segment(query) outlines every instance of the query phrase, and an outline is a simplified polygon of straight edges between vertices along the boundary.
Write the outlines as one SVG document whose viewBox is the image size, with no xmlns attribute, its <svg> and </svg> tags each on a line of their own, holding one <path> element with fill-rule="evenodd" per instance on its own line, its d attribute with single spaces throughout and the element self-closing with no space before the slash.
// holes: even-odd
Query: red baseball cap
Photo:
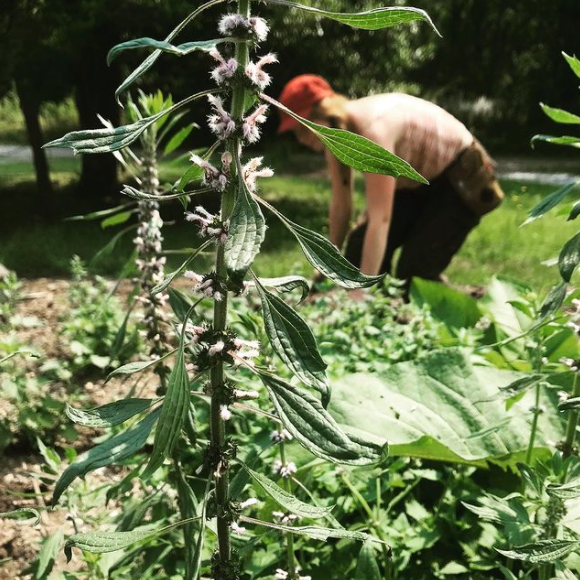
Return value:
<svg viewBox="0 0 580 580">
<path fill-rule="evenodd" d="M 327 97 L 335 94 L 327 81 L 321 76 L 309 74 L 304 74 L 296 77 L 289 81 L 284 88 L 278 100 L 288 108 L 300 116 L 308 118 L 314 105 Z M 278 133 L 282 133 L 290 130 L 299 123 L 285 112 L 280 111 L 280 115 L 281 121 L 278 129 Z"/>
</svg>

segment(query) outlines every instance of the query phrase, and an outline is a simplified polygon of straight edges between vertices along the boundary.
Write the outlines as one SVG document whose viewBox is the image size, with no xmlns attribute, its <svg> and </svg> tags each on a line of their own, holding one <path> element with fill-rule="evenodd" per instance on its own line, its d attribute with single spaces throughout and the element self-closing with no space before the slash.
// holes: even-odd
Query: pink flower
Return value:
<svg viewBox="0 0 580 580">
<path fill-rule="evenodd" d="M 268 109 L 267 105 L 262 104 L 255 109 L 255 111 L 244 119 L 242 129 L 244 137 L 249 143 L 256 143 L 260 138 L 260 129 L 259 124 L 263 124 L 268 118 L 264 115 Z"/>
<path fill-rule="evenodd" d="M 208 116 L 208 125 L 211 131 L 221 140 L 226 139 L 232 135 L 236 128 L 235 123 L 229 114 L 224 108 L 222 99 L 213 95 L 209 95 L 208 99 L 215 112 Z"/>
<path fill-rule="evenodd" d="M 219 85 L 223 84 L 226 81 L 233 77 L 237 70 L 238 64 L 236 58 L 231 58 L 226 61 L 219 51 L 214 48 L 209 53 L 219 64 L 216 68 L 211 71 L 211 78 Z"/>
<path fill-rule="evenodd" d="M 251 193 L 255 193 L 257 190 L 257 178 L 264 178 L 271 177 L 275 174 L 272 169 L 265 167 L 260 169 L 263 158 L 261 157 L 251 158 L 249 162 L 244 165 L 243 170 L 243 174 L 246 185 Z"/>
<path fill-rule="evenodd" d="M 277 58 L 275 54 L 269 53 L 261 58 L 257 63 L 251 62 L 246 66 L 245 73 L 252 83 L 262 90 L 270 84 L 271 78 L 269 74 L 262 70 L 265 65 L 278 62 Z"/>
</svg>

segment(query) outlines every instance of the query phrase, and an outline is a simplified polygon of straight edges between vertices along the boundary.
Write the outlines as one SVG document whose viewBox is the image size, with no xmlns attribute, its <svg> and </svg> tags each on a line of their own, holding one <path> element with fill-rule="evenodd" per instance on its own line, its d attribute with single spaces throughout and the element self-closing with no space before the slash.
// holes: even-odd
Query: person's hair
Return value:
<svg viewBox="0 0 580 580">
<path fill-rule="evenodd" d="M 334 94 L 323 99 L 313 106 L 310 117 L 314 119 L 316 118 L 325 120 L 333 128 L 347 129 L 347 123 L 346 104 L 348 100 L 345 96 L 338 94 Z"/>
</svg>

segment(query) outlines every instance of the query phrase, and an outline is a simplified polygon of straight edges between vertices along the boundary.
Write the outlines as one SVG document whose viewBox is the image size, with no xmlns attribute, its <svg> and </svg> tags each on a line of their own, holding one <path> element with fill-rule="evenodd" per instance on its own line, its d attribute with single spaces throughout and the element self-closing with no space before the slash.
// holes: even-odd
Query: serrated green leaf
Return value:
<svg viewBox="0 0 580 580">
<path fill-rule="evenodd" d="M 157 359 L 146 361 L 139 361 L 128 363 L 112 371 L 107 377 L 105 383 L 115 376 L 125 375 L 129 375 L 141 372 L 146 369 L 155 366 L 170 356 L 176 353 L 178 349 L 174 349 Z"/>
<path fill-rule="evenodd" d="M 161 41 L 148 37 L 143 37 L 115 45 L 109 52 L 107 56 L 107 64 L 110 66 L 113 61 L 123 52 L 127 50 L 146 48 L 158 50 L 179 56 L 185 56 L 193 52 L 198 51 L 208 52 L 215 48 L 220 44 L 229 40 L 224 38 L 202 41 L 189 42 L 175 46 L 166 41 Z"/>
<path fill-rule="evenodd" d="M 576 75 L 576 76 L 580 78 L 580 62 L 577 57 L 568 55 L 564 52 L 562 52 L 562 54 L 572 70 Z"/>
<path fill-rule="evenodd" d="M 164 149 L 164 155 L 168 155 L 180 147 L 193 130 L 195 125 L 191 124 L 183 128 L 173 135 L 173 136 L 168 142 Z"/>
<path fill-rule="evenodd" d="M 511 550 L 496 550 L 501 554 L 508 558 L 531 563 L 548 563 L 555 562 L 564 558 L 571 553 L 580 549 L 580 541 L 552 539 L 554 540 L 542 540 L 538 542 L 517 547 Z"/>
<path fill-rule="evenodd" d="M 290 292 L 297 288 L 301 288 L 301 298 L 299 302 L 300 304 L 307 297 L 310 291 L 310 286 L 306 278 L 299 276 L 291 275 L 287 276 L 274 278 L 259 278 L 258 280 L 263 287 L 275 289 L 277 292 L 282 293 Z"/>
<path fill-rule="evenodd" d="M 182 335 L 174 366 L 168 380 L 168 385 L 155 434 L 154 445 L 148 464 L 141 477 L 146 479 L 159 468 L 166 457 L 169 457 L 179 436 L 187 415 L 190 403 L 189 386 L 189 380 L 184 361 L 184 340 Z"/>
<path fill-rule="evenodd" d="M 144 446 L 155 422 L 158 418 L 160 409 L 156 409 L 132 429 L 121 433 L 100 444 L 79 456 L 63 473 L 56 484 L 53 496 L 53 506 L 57 503 L 61 495 L 76 478 L 81 477 L 94 470 L 123 460 L 130 457 Z"/>
<path fill-rule="evenodd" d="M 580 138 L 571 136 L 552 136 L 548 135 L 538 134 L 533 137 L 531 141 L 532 145 L 537 141 L 560 145 L 569 146 L 576 148 L 580 148 Z"/>
<path fill-rule="evenodd" d="M 33 576 L 34 580 L 42 580 L 48 576 L 52 570 L 55 561 L 64 541 L 64 532 L 62 528 L 58 528 L 56 532 L 52 533 L 44 540 L 38 556 L 38 565 Z"/>
<path fill-rule="evenodd" d="M 354 580 L 382 580 L 381 577 L 380 571 L 371 542 L 366 541 L 360 551 L 357 561 L 357 566 L 354 578 Z"/>
<path fill-rule="evenodd" d="M 225 247 L 225 262 L 230 277 L 239 283 L 244 277 L 259 251 L 265 236 L 266 227 L 264 217 L 258 204 L 247 188 L 244 181 L 241 177 L 239 180 L 234 208 L 229 221 L 229 227 Z M 240 176 L 242 172 L 238 158 L 236 160 Z"/>
<path fill-rule="evenodd" d="M 311 130 L 334 155 L 338 160 L 346 165 L 363 172 L 381 174 L 396 177 L 405 177 L 423 184 L 428 184 L 427 180 L 414 170 L 410 164 L 369 139 L 346 130 L 327 127 L 315 123 L 298 115 L 277 101 L 265 95 L 260 95 L 263 99 L 280 109 Z"/>
<path fill-rule="evenodd" d="M 558 260 L 558 265 L 561 276 L 565 282 L 569 282 L 580 260 L 580 232 L 566 242 L 561 251 Z"/>
<path fill-rule="evenodd" d="M 328 528 L 317 526 L 289 526 L 270 522 L 266 522 L 245 516 L 241 516 L 240 521 L 247 523 L 274 529 L 288 533 L 303 535 L 311 539 L 325 541 L 330 538 L 341 539 L 347 539 L 364 542 L 369 541 L 385 544 L 382 540 L 365 533 L 341 529 Z"/>
<path fill-rule="evenodd" d="M 554 208 L 564 200 L 570 191 L 576 187 L 577 183 L 570 183 L 547 196 L 543 199 L 529 212 L 529 216 L 523 225 L 527 225 L 533 221 L 542 217 L 547 213 Z"/>
<path fill-rule="evenodd" d="M 40 513 L 36 510 L 32 508 L 19 508 L 14 510 L 6 512 L 0 513 L 0 519 L 9 519 L 14 520 L 27 521 L 32 519 L 34 520 L 30 525 L 37 525 L 40 521 Z"/>
<path fill-rule="evenodd" d="M 282 300 L 264 288 L 256 278 L 256 285 L 261 298 L 265 330 L 272 347 L 276 353 L 288 367 L 303 383 L 316 389 L 322 394 L 323 406 L 327 406 L 330 396 L 330 390 L 326 373 L 327 366 L 320 355 L 314 335 L 302 317 Z"/>
<path fill-rule="evenodd" d="M 410 7 L 386 7 L 378 8 L 358 13 L 347 13 L 333 12 L 319 9 L 311 6 L 307 6 L 285 0 L 268 0 L 269 2 L 284 5 L 293 8 L 312 13 L 316 15 L 328 18 L 355 28 L 367 30 L 376 30 L 383 29 L 415 21 L 423 21 L 428 23 L 437 34 L 439 33 L 428 14 L 423 10 Z"/>
<path fill-rule="evenodd" d="M 331 513 L 331 508 L 323 508 L 304 503 L 293 495 L 282 488 L 265 476 L 251 469 L 246 465 L 240 462 L 243 467 L 254 481 L 278 504 L 287 510 L 303 518 L 318 519 L 327 517 Z"/>
<path fill-rule="evenodd" d="M 174 279 L 182 275 L 185 271 L 187 267 L 195 258 L 201 252 L 210 245 L 213 241 L 209 240 L 203 244 L 191 255 L 186 259 L 178 269 L 166 276 L 162 282 L 157 285 L 151 290 L 151 294 L 155 295 L 166 290 Z"/>
<path fill-rule="evenodd" d="M 75 423 L 87 427 L 112 427 L 121 424 L 133 416 L 142 412 L 149 408 L 153 401 L 152 399 L 128 398 L 85 411 L 81 409 L 77 409 L 67 404 L 66 409 L 67 416 Z"/>
<path fill-rule="evenodd" d="M 576 479 L 567 483 L 559 485 L 557 484 L 549 484 L 546 488 L 548 495 L 564 500 L 573 499 L 580 497 L 580 479 Z"/>
<path fill-rule="evenodd" d="M 540 106 L 545 114 L 551 119 L 556 122 L 562 124 L 580 124 L 580 117 L 574 114 L 559 108 L 554 108 L 544 104 L 540 102 Z"/>
<path fill-rule="evenodd" d="M 118 127 L 70 132 L 58 139 L 45 144 L 42 148 L 71 148 L 75 154 L 81 153 L 86 154 L 108 153 L 120 150 L 128 146 L 138 139 L 145 131 L 163 117 L 184 106 L 204 96 L 211 94 L 216 91 L 206 90 L 191 96 L 152 116 L 144 118 L 130 124 Z"/>
<path fill-rule="evenodd" d="M 365 288 L 375 285 L 383 279 L 385 275 L 373 276 L 367 276 L 361 273 L 359 269 L 354 266 L 344 258 L 336 247 L 327 239 L 318 233 L 303 227 L 291 221 L 272 206 L 260 198 L 257 199 L 261 203 L 276 215 L 296 238 L 310 264 L 338 285 L 346 289 Z"/>
<path fill-rule="evenodd" d="M 153 66 L 162 53 L 162 50 L 156 49 L 129 75 L 115 91 L 115 98 L 120 105 L 120 95 Z M 164 42 L 171 43 L 174 38 L 191 22 L 201 13 L 205 10 L 221 3 L 226 0 L 211 0 L 200 6 L 190 14 L 172 30 L 164 40 Z"/>
<path fill-rule="evenodd" d="M 267 389 L 278 415 L 285 427 L 301 445 L 315 455 L 334 463 L 354 465 L 366 465 L 379 462 L 386 452 L 386 448 L 357 438 L 347 436 L 340 428 L 333 418 L 315 397 L 278 377 L 260 372 L 260 377 Z"/>
</svg>

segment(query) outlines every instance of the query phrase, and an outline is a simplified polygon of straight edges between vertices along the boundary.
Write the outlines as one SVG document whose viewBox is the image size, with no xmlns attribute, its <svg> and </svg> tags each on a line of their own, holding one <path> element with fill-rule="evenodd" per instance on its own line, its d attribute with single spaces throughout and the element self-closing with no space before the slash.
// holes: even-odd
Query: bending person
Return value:
<svg viewBox="0 0 580 580">
<path fill-rule="evenodd" d="M 278 132 L 293 131 L 299 142 L 317 152 L 325 152 L 332 185 L 332 197 L 329 210 L 330 240 L 341 249 L 346 244 L 345 256 L 365 274 L 391 273 L 394 251 L 402 248 L 395 276 L 408 281 L 414 276 L 434 280 L 442 280 L 442 274 L 462 245 L 468 234 L 480 222 L 480 217 L 498 206 L 503 198 L 503 193 L 494 175 L 493 162 L 480 144 L 462 123 L 437 105 L 409 95 L 394 93 L 375 95 L 355 100 L 336 94 L 323 78 L 315 75 L 301 75 L 291 80 L 285 87 L 279 100 L 297 114 L 321 125 L 348 130 L 370 139 L 405 160 L 431 183 L 425 185 L 406 179 L 365 173 L 366 210 L 349 234 L 352 210 L 353 172 L 334 157 L 311 131 L 283 112 Z"/>
</svg>

